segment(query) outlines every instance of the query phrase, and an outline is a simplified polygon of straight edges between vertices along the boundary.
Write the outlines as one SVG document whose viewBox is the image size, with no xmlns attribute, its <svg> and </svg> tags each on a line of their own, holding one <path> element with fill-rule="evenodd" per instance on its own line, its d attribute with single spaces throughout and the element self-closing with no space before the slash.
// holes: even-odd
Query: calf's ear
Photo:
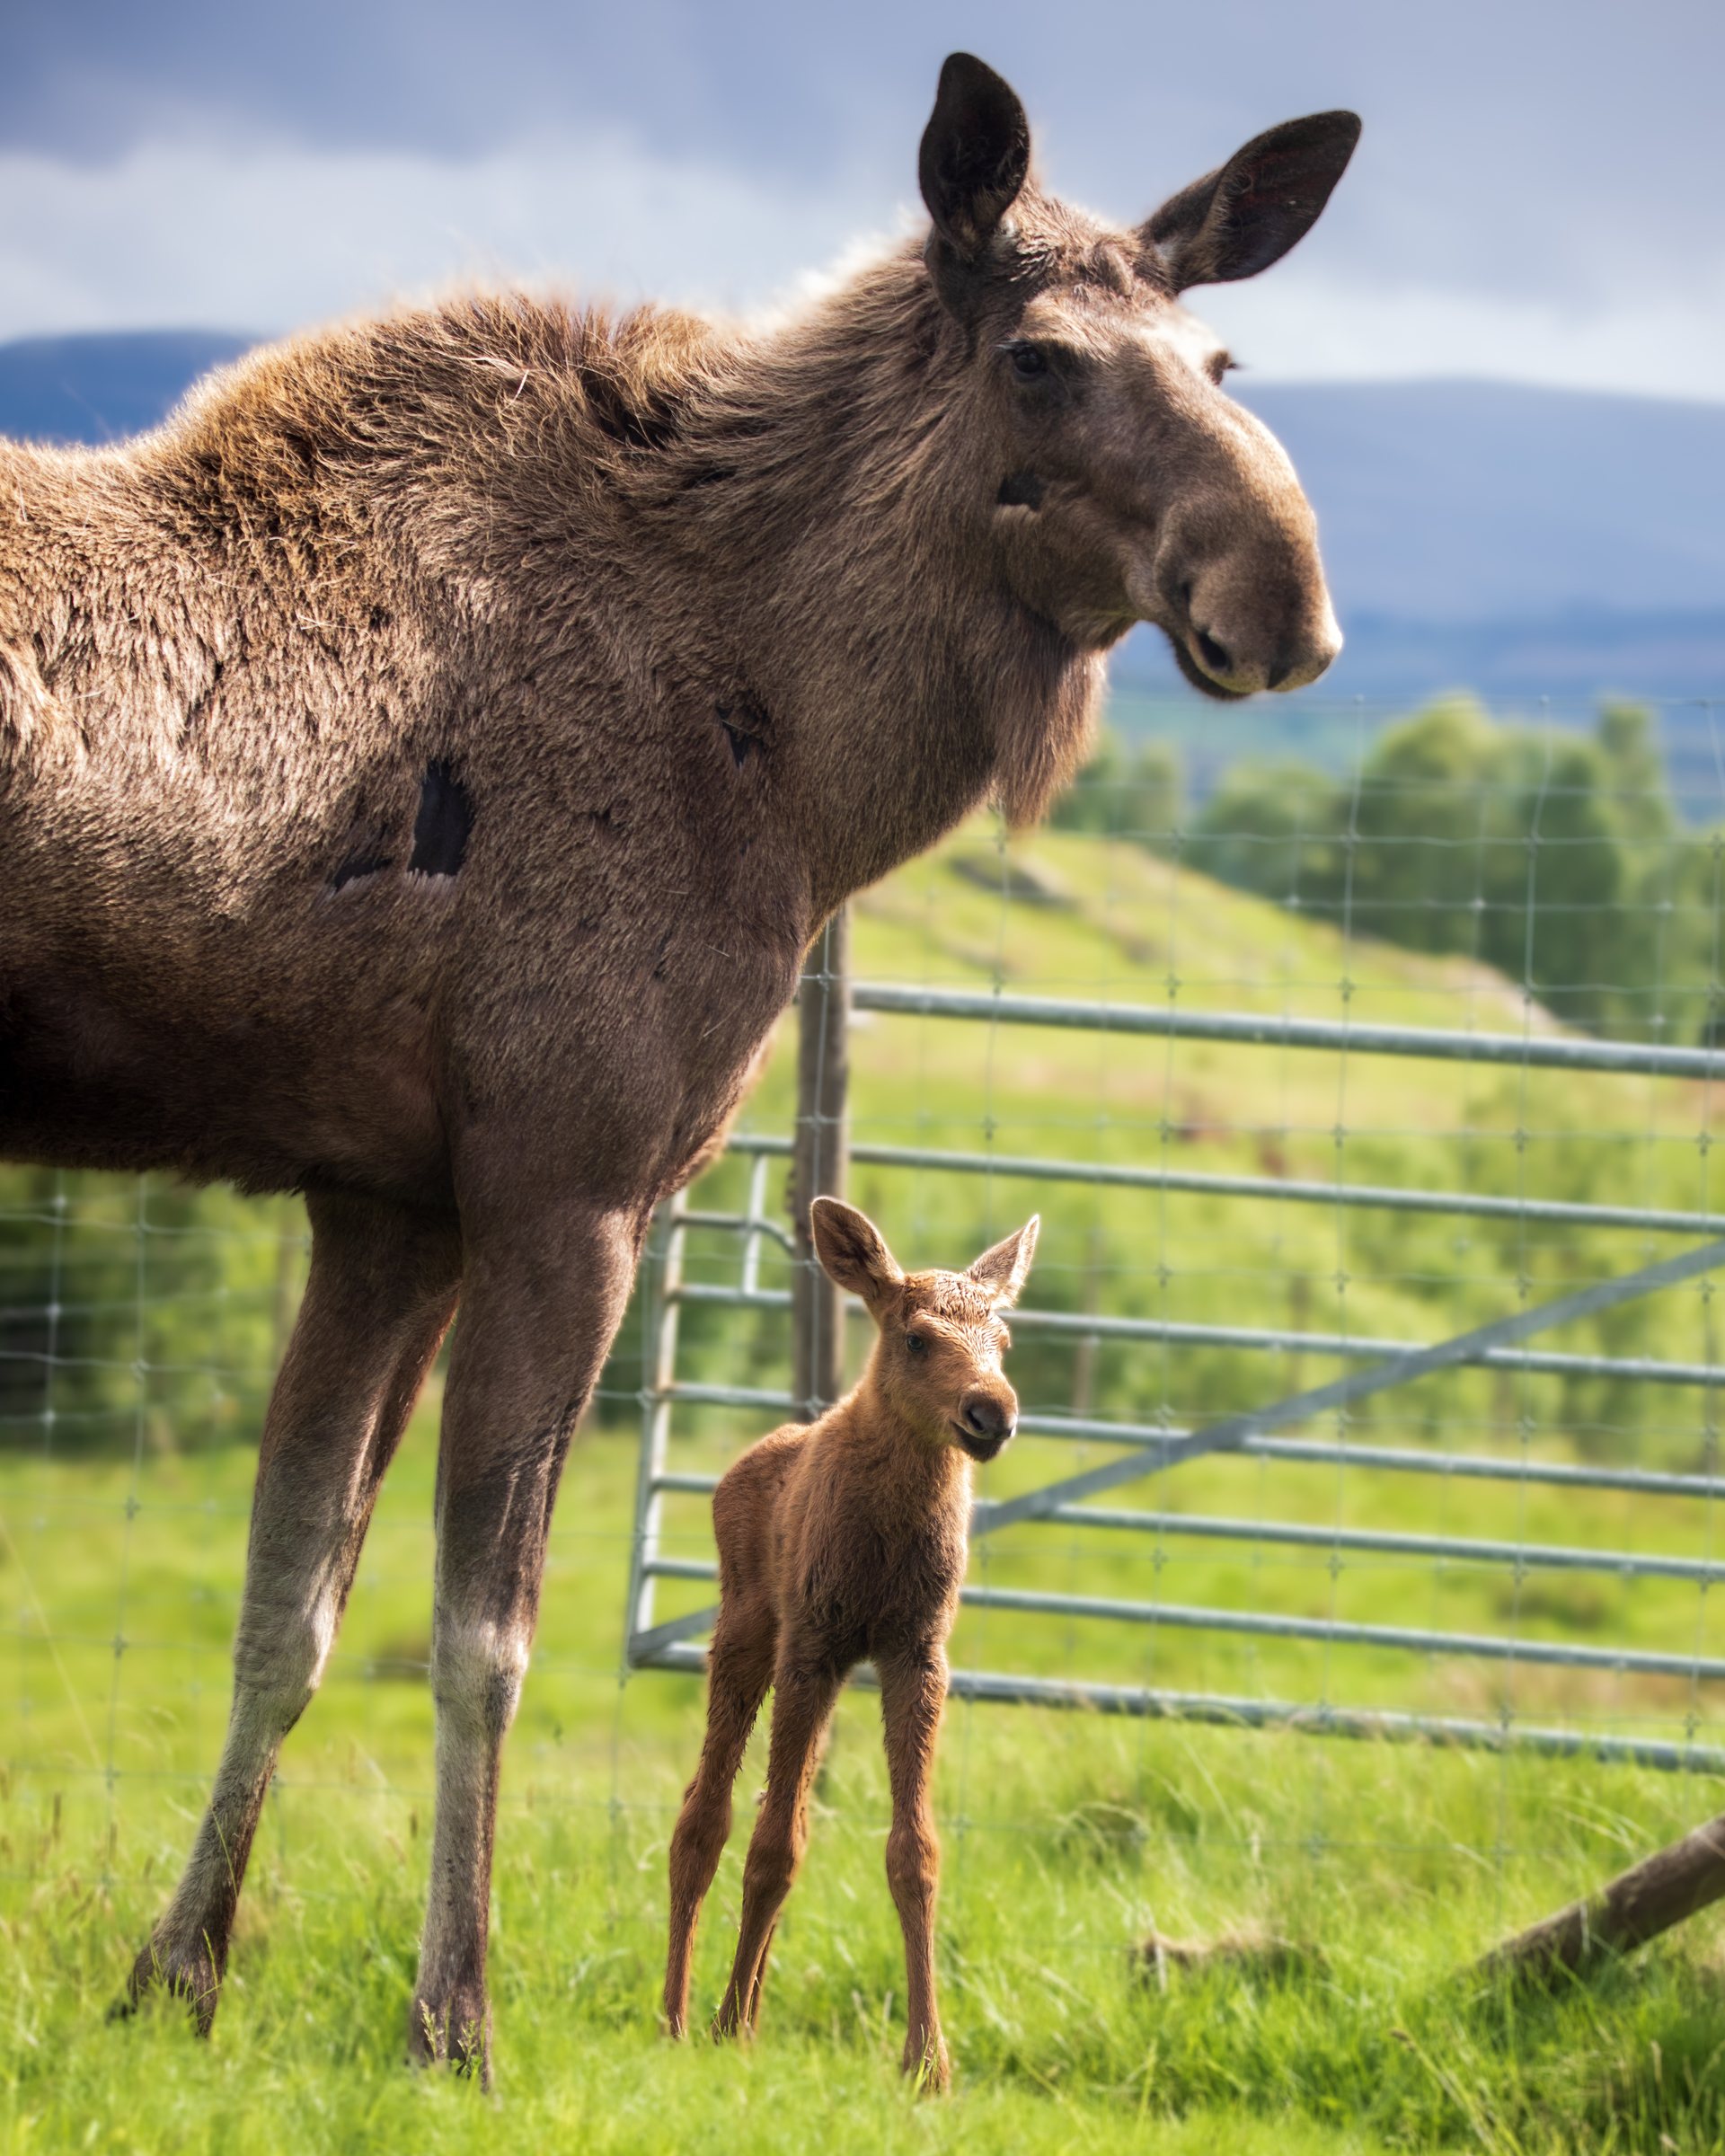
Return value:
<svg viewBox="0 0 1725 2156">
<path fill-rule="evenodd" d="M 1287 121 L 1253 138 L 1224 165 L 1170 198 L 1140 228 L 1139 238 L 1178 292 L 1192 286 L 1234 280 L 1254 276 L 1278 260 L 1314 225 L 1349 162 L 1360 134 L 1360 120 L 1350 111 L 1336 110 Z"/>
<path fill-rule="evenodd" d="M 969 1268 L 969 1277 L 990 1291 L 997 1305 L 1010 1307 L 1015 1301 L 1030 1271 L 1039 1231 L 1039 1216 L 1033 1216 L 1024 1226 L 985 1252 Z"/>
<path fill-rule="evenodd" d="M 825 1271 L 836 1285 L 858 1294 L 871 1308 L 886 1291 L 902 1283 L 904 1276 L 872 1222 L 861 1211 L 836 1198 L 823 1196 L 815 1199 L 810 1209 L 811 1231 L 817 1254 Z"/>
<path fill-rule="evenodd" d="M 922 137 L 919 154 L 919 185 L 937 233 L 968 266 L 977 262 L 1023 184 L 1030 163 L 1029 123 L 1020 99 L 1001 76 L 975 57 L 960 51 L 950 56 L 942 66 L 934 108 Z"/>
</svg>

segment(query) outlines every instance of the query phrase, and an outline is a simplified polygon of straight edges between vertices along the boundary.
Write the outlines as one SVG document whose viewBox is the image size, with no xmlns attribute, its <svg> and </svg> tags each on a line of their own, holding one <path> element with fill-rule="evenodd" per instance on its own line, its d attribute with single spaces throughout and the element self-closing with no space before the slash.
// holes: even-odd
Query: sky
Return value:
<svg viewBox="0 0 1725 2156">
<path fill-rule="evenodd" d="M 462 280 L 516 278 L 622 301 L 654 296 L 732 312 L 786 302 L 860 247 L 916 225 L 916 148 L 946 50 L 974 49 L 1011 79 L 1030 111 L 1043 182 L 1119 222 L 1134 222 L 1262 128 L 1303 111 L 1351 105 L 1366 121 L 1360 150 L 1322 221 L 1287 261 L 1259 279 L 1190 297 L 1248 365 L 1269 379 L 1352 379 L 1461 375 L 1725 402 L 1725 222 L 1717 101 L 1725 73 L 1725 4 L 1710 0 L 1229 0 L 1225 6 L 1102 0 L 880 0 L 842 9 L 775 0 L 300 0 L 290 9 L 215 0 L 10 0 L 0 20 L 0 338 L 120 328 L 201 326 L 268 334 Z"/>
</svg>

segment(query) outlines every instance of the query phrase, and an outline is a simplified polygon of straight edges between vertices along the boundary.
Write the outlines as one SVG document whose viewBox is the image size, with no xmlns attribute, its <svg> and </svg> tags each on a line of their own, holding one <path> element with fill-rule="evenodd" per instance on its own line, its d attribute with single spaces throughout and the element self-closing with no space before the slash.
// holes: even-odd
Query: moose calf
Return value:
<svg viewBox="0 0 1725 2156">
<path fill-rule="evenodd" d="M 859 1385 L 812 1426 L 787 1425 L 757 1442 L 725 1473 L 712 1498 L 721 1599 L 710 1657 L 708 1723 L 702 1755 L 673 1835 L 669 1857 L 671 1921 L 664 2010 L 673 2036 L 685 2035 L 695 1922 L 730 1831 L 732 1786 L 765 1689 L 775 1689 L 766 1789 L 747 1856 L 739 1944 L 713 2034 L 753 2030 L 770 1938 L 806 1846 L 808 1796 L 836 1695 L 851 1668 L 866 1657 L 879 1672 L 892 1803 L 886 1869 L 905 1936 L 909 2022 L 902 2064 L 944 2089 L 950 2073 L 935 2003 L 933 1924 L 940 1860 L 928 1790 L 947 1681 L 945 1653 L 967 1560 L 971 1460 L 992 1461 L 1013 1434 L 1018 1403 L 999 1361 L 1010 1339 L 998 1312 L 1015 1300 L 1030 1268 L 1039 1224 L 1036 1218 L 959 1273 L 903 1274 L 866 1215 L 831 1197 L 811 1206 L 814 1245 L 827 1274 L 863 1300 L 880 1331 Z"/>
</svg>

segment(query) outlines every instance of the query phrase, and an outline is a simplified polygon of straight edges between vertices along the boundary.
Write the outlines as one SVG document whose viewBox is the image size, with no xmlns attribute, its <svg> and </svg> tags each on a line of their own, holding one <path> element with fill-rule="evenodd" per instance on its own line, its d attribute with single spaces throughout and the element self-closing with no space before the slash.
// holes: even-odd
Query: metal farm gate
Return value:
<svg viewBox="0 0 1725 2156">
<path fill-rule="evenodd" d="M 1665 1088 L 1725 1076 L 1725 1057 L 1702 1048 L 1632 1044 L 1558 1033 L 1456 1030 L 848 982 L 845 923 L 829 930 L 802 993 L 796 1129 L 736 1136 L 730 1153 L 747 1168 L 741 1200 L 719 1208 L 679 1197 L 661 1212 L 650 1247 L 637 1514 L 626 1615 L 627 1662 L 632 1669 L 700 1670 L 715 1566 L 701 1543 L 715 1468 L 753 1433 L 815 1411 L 839 1393 L 844 1312 L 812 1259 L 802 1227 L 809 1196 L 844 1188 L 850 1165 L 887 1172 L 895 1193 L 951 1179 L 1140 1193 L 1146 1208 L 1178 1192 L 1232 1204 L 1505 1223 L 1577 1238 L 1627 1231 L 1641 1260 L 1542 1298 L 1523 1277 L 1498 1316 L 1446 1338 L 1409 1341 L 1266 1322 L 1224 1325 L 1031 1307 L 1013 1312 L 1014 1334 L 1106 1344 L 1121 1353 L 1193 1348 L 1340 1366 L 1320 1383 L 1262 1384 L 1261 1403 L 1212 1418 L 1128 1420 L 1024 1403 L 1017 1452 L 1054 1466 L 1082 1447 L 1086 1463 L 978 1500 L 951 1687 L 957 1697 L 1310 1732 L 1602 1755 L 1662 1768 L 1725 1769 L 1725 1743 L 1708 1742 L 1725 1647 L 1712 1638 L 1709 1590 L 1725 1578 L 1725 1562 L 1710 1554 L 1724 1484 L 1712 1454 L 1719 1363 L 1550 1348 L 1544 1337 L 1691 1283 L 1711 1341 L 1711 1274 L 1725 1263 L 1725 1213 L 1568 1202 L 1531 1188 L 1511 1195 L 1051 1158 L 847 1140 L 846 1053 L 850 1021 L 970 1026 L 1017 1042 L 1046 1029 L 1077 1029 L 1140 1047 L 1173 1041 L 1635 1078 Z M 1519 1445 L 1484 1450 L 1463 1442 L 1359 1443 L 1348 1410 L 1457 1369 L 1633 1385 L 1638 1398 L 1700 1397 L 1697 1471 L 1555 1454 L 1526 1418 Z M 1166 1592 L 1160 1559 L 1147 1594 L 1101 1595 L 996 1579 L 988 1555 L 1012 1530 L 1022 1547 L 1057 1530 L 1128 1548 L 1286 1552 L 1332 1584 L 1351 1567 L 1382 1565 L 1398 1613 L 1429 1580 L 1492 1574 L 1511 1621 L 1493 1630 L 1354 1617 L 1254 1591 L 1264 1572 L 1243 1564 L 1236 1596 L 1193 1604 Z M 1106 1678 L 1102 1642 L 1187 1636 L 1305 1646 L 1322 1656 L 1314 1697 Z M 1608 1711 L 1530 1710 L 1525 1702 L 1461 1713 L 1414 1703 L 1414 1674 L 1466 1666 L 1588 1683 Z M 691 1377 L 682 1360 L 688 1313 L 709 1310 L 792 1339 L 790 1386 Z M 1611 1604 L 1597 1637 L 1541 1637 L 1538 1584 L 1560 1577 L 1695 1595 L 1676 1630 L 1667 1603 L 1650 1637 L 1632 1597 Z M 989 1636 L 1016 1641 L 1034 1621 L 1058 1622 L 1065 1644 L 1061 1671 L 963 1666 L 964 1619 L 992 1611 L 1012 1618 Z M 1274 1495 L 1344 1475 L 1386 1490 L 1421 1529 L 1303 1517 Z M 1180 1493 L 1195 1463 L 1229 1458 L 1275 1470 L 1267 1500 L 1234 1514 L 1190 1510 Z M 1470 1493 L 1508 1485 L 1519 1502 L 1513 1535 L 1470 1533 L 1453 1520 Z M 1633 1537 L 1565 1541 L 1562 1507 L 1598 1500 L 1633 1520 Z M 1367 1657 L 1378 1675 L 1367 1705 L 1339 1699 L 1349 1655 Z M 1653 1706 L 1623 1712 L 1613 1688 L 1652 1681 Z M 1152 1509 L 1122 1507 L 1120 1495 L 1147 1483 L 1166 1501 Z M 788 1209 L 769 1205 L 774 1175 L 790 1163 Z M 718 1457 L 696 1437 L 716 1416 L 725 1423 Z M 907 1263 L 960 1262 L 960 1250 L 917 1250 Z"/>
</svg>

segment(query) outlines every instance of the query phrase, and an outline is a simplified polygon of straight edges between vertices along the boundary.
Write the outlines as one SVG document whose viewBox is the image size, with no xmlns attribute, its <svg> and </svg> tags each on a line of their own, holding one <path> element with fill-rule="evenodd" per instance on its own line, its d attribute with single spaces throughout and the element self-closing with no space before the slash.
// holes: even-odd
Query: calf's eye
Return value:
<svg viewBox="0 0 1725 2156">
<path fill-rule="evenodd" d="M 1033 344 L 1021 343 L 1012 346 L 1010 352 L 1010 364 L 1014 376 L 1022 381 L 1033 381 L 1048 373 L 1048 361 L 1044 351 Z"/>
<path fill-rule="evenodd" d="M 924 1337 L 915 1332 L 906 1334 L 906 1344 L 907 1352 L 913 1356 L 920 1356 L 926 1351 L 926 1341 Z"/>
</svg>

